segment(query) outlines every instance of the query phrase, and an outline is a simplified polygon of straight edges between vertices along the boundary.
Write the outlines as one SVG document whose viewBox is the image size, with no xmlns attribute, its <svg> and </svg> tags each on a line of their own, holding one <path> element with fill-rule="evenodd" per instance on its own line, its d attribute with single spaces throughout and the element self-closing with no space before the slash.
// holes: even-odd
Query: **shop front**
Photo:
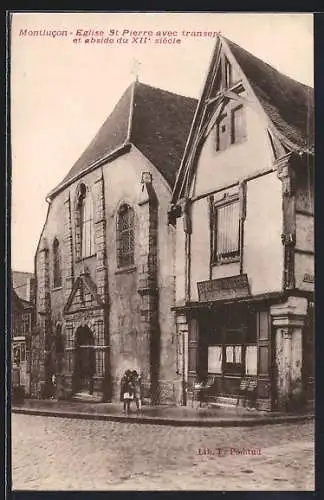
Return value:
<svg viewBox="0 0 324 500">
<path fill-rule="evenodd" d="M 30 373 L 29 358 L 30 354 L 28 346 L 28 342 L 25 336 L 21 336 L 19 337 L 14 337 L 12 343 L 12 352 L 13 366 L 15 369 L 15 374 L 17 374 L 17 378 L 18 380 L 14 382 L 23 388 L 25 395 L 29 395 L 30 389 Z"/>
<path fill-rule="evenodd" d="M 189 354 L 189 389 L 198 380 L 209 384 L 208 399 L 215 402 L 220 398 L 227 398 L 235 404 L 242 395 L 242 387 L 254 387 L 256 403 L 259 408 L 270 409 L 273 401 L 272 355 L 271 324 L 269 310 L 266 305 L 233 303 L 227 304 L 215 302 L 207 306 L 191 310 L 189 325 L 189 351 L 192 344 L 192 337 L 196 337 L 196 355 L 193 353 Z M 196 358 L 196 367 L 192 362 Z"/>
</svg>

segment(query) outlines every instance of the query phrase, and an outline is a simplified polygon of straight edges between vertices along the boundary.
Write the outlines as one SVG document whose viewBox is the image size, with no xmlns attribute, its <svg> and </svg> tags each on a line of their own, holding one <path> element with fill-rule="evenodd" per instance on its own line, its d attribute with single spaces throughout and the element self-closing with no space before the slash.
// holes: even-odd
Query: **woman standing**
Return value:
<svg viewBox="0 0 324 500">
<path fill-rule="evenodd" d="M 134 398 L 134 387 L 132 379 L 132 374 L 130 370 L 127 370 L 121 380 L 121 399 L 123 402 L 123 410 L 126 416 L 127 414 L 128 416 L 130 409 L 130 403 Z"/>
<path fill-rule="evenodd" d="M 136 370 L 132 370 L 132 378 L 134 389 L 134 399 L 136 404 L 137 410 L 141 410 L 142 404 L 142 389 L 141 378 L 139 374 L 138 374 Z"/>
</svg>

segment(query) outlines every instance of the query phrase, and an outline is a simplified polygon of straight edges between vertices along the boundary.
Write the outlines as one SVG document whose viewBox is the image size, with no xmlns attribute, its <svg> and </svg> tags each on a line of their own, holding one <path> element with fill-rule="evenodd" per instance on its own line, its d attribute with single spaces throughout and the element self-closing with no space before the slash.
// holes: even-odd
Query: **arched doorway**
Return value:
<svg viewBox="0 0 324 500">
<path fill-rule="evenodd" d="M 93 377 L 95 373 L 95 352 L 93 348 L 94 344 L 94 339 L 91 330 L 86 326 L 79 326 L 75 335 L 75 355 L 74 378 L 75 392 L 86 392 L 89 394 L 93 394 Z"/>
</svg>

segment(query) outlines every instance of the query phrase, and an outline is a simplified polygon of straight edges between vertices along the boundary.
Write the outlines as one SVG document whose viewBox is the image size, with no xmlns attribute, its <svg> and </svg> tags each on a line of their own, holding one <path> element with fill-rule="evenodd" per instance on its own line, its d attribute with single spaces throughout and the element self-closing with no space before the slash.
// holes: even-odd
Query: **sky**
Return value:
<svg viewBox="0 0 324 500">
<path fill-rule="evenodd" d="M 35 250 L 46 218 L 47 209 L 46 196 L 63 178 L 88 145 L 127 87 L 137 77 L 141 82 L 187 96 L 199 98 L 207 71 L 215 41 L 211 34 L 219 32 L 288 76 L 313 87 L 313 15 L 306 13 L 255 13 L 66 13 L 13 13 L 11 28 L 11 66 L 10 93 L 12 168 L 11 217 L 11 265 L 14 270 L 33 271 Z M 103 31 L 104 35 L 95 36 L 96 39 L 113 39 L 112 43 L 85 43 L 86 36 L 80 37 L 76 30 L 90 30 Z M 126 33 L 127 43 L 119 44 L 117 40 L 122 30 L 153 31 L 153 36 L 143 37 Z M 35 36 L 24 35 L 25 30 L 32 32 L 43 30 L 54 31 L 67 31 L 68 36 Z M 155 43 L 156 31 L 173 32 L 165 35 L 169 40 L 179 39 L 180 43 Z M 119 30 L 118 36 L 108 36 L 109 30 Z M 198 32 L 208 32 L 210 36 L 194 36 Z"/>
</svg>

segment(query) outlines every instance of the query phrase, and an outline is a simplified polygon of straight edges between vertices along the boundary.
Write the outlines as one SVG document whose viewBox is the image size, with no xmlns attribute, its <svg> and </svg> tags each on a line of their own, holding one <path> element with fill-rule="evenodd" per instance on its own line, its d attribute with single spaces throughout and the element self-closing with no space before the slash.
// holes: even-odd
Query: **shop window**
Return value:
<svg viewBox="0 0 324 500">
<path fill-rule="evenodd" d="M 242 373 L 243 367 L 243 358 L 242 354 L 243 348 L 242 344 L 238 344 L 234 345 L 225 345 L 225 371 L 232 373 L 238 373 L 236 374 Z"/>
<path fill-rule="evenodd" d="M 13 359 L 14 363 L 19 364 L 26 361 L 26 346 L 24 342 L 20 343 L 13 346 Z"/>
<path fill-rule="evenodd" d="M 239 200 L 220 206 L 215 206 L 214 213 L 214 238 L 213 261 L 214 264 L 234 261 L 239 259 L 240 253 L 240 249 L 239 234 L 240 230 L 239 207 Z"/>
<path fill-rule="evenodd" d="M 246 346 L 245 359 L 245 371 L 246 375 L 255 376 L 257 375 L 257 346 L 255 345 L 248 345 Z"/>
<path fill-rule="evenodd" d="M 129 205 L 125 204 L 120 207 L 118 212 L 117 219 L 117 264 L 118 268 L 129 266 L 134 264 L 134 211 Z"/>
<path fill-rule="evenodd" d="M 222 373 L 222 348 L 221 344 L 216 346 L 208 346 L 208 373 L 213 373 L 218 374 Z"/>
</svg>

